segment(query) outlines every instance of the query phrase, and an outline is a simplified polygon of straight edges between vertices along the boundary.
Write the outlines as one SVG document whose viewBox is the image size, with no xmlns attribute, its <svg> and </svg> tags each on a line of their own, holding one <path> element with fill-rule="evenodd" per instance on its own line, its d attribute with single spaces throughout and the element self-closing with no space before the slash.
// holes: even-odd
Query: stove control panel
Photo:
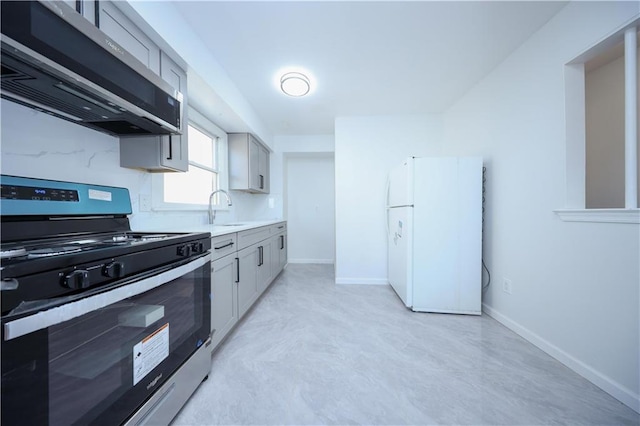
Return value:
<svg viewBox="0 0 640 426">
<path fill-rule="evenodd" d="M 22 200 L 31 200 L 77 202 L 79 201 L 78 192 L 77 190 L 67 190 L 43 187 L 36 187 L 13 185 L 1 185 L 1 199 Z"/>
<path fill-rule="evenodd" d="M 2 216 L 79 216 L 102 215 L 128 215 L 132 213 L 131 203 L 128 189 L 116 187 L 39 179 L 5 175 L 0 175 L 0 196 L 3 206 Z"/>
</svg>

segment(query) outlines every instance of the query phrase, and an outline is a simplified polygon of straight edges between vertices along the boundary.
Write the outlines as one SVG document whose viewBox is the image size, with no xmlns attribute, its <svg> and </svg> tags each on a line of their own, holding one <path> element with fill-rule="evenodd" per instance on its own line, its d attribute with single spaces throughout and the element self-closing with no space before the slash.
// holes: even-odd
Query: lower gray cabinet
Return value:
<svg viewBox="0 0 640 426">
<path fill-rule="evenodd" d="M 275 235 L 270 238 L 270 242 L 271 256 L 270 260 L 271 264 L 271 269 L 272 279 L 275 279 L 281 270 L 279 265 L 280 263 L 280 235 Z"/>
<path fill-rule="evenodd" d="M 271 251 L 272 279 L 274 279 L 283 269 L 287 262 L 287 246 L 286 233 L 281 233 L 271 238 Z"/>
<path fill-rule="evenodd" d="M 284 233 L 280 235 L 279 256 L 279 262 L 278 271 L 282 271 L 285 266 L 286 266 L 288 257 L 287 248 L 287 235 L 288 234 Z"/>
<path fill-rule="evenodd" d="M 272 241 L 270 238 L 259 243 L 258 247 L 259 255 L 258 278 L 258 293 L 261 294 L 265 291 L 273 279 L 272 270 Z"/>
<path fill-rule="evenodd" d="M 237 254 L 237 258 L 239 263 L 239 274 L 237 286 L 238 298 L 238 315 L 240 319 L 249 309 L 256 300 L 259 295 L 257 288 L 259 255 L 258 244 L 240 250 Z"/>
<path fill-rule="evenodd" d="M 212 335 L 212 347 L 216 347 L 233 327 L 238 320 L 238 313 L 236 279 L 236 256 L 232 254 L 221 258 L 212 262 L 212 288 L 211 309 Z"/>
<path fill-rule="evenodd" d="M 286 246 L 286 225 L 282 222 L 271 227 L 259 227 L 236 233 L 223 234 L 212 238 L 212 251 L 213 255 L 212 270 L 212 290 L 211 317 L 213 334 L 211 347 L 214 351 L 238 322 L 264 292 L 282 270 L 287 261 Z M 235 247 L 241 248 L 236 252 Z"/>
</svg>

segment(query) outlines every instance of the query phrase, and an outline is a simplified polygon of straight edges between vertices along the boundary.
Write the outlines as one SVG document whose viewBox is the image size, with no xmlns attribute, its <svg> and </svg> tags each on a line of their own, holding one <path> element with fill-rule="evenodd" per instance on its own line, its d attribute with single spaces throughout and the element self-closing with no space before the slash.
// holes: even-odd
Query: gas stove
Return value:
<svg viewBox="0 0 640 426">
<path fill-rule="evenodd" d="M 210 370 L 211 314 L 211 233 L 137 232 L 131 229 L 128 216 L 132 213 L 129 191 L 123 188 L 0 175 L 0 268 L 1 342 L 0 423 L 5 424 L 105 424 L 168 423 Z"/>
<path fill-rule="evenodd" d="M 210 248 L 210 233 L 156 233 L 131 231 L 127 216 L 131 211 L 128 189 L 6 176 L 2 176 L 2 222 L 0 252 L 2 301 L 2 315 L 7 315 L 19 306 L 39 301 L 49 306 L 52 299 L 73 296 L 83 297 L 88 292 L 103 291 L 110 283 L 150 270 L 188 260 L 207 252 Z M 58 195 L 63 192 L 67 195 L 63 199 Z"/>
</svg>

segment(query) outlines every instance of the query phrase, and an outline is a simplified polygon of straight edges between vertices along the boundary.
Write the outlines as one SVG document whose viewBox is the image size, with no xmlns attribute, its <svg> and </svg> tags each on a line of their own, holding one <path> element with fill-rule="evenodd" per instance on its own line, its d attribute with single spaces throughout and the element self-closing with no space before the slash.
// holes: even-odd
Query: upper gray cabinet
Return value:
<svg viewBox="0 0 640 426">
<path fill-rule="evenodd" d="M 183 135 L 173 135 L 124 137 L 120 138 L 120 167 L 138 168 L 156 172 L 188 171 L 188 133 L 186 124 L 183 124 Z M 160 76 L 184 95 L 183 104 L 186 108 L 187 103 L 187 77 L 185 72 L 163 52 L 160 52 Z M 183 115 L 183 122 L 188 124 L 188 112 L 185 108 Z"/>
<path fill-rule="evenodd" d="M 160 74 L 160 48 L 140 29 L 112 2 L 106 1 L 101 1 L 98 3 L 99 11 L 99 28 L 121 46 L 157 74 Z"/>
<path fill-rule="evenodd" d="M 229 153 L 230 190 L 241 190 L 256 193 L 269 193 L 270 189 L 269 150 L 255 137 L 248 133 L 233 133 L 228 135 Z"/>
<path fill-rule="evenodd" d="M 171 168 L 175 170 L 184 171 L 188 171 L 188 116 L 187 75 L 165 52 L 161 52 L 160 60 L 160 74 L 162 78 L 183 94 L 183 134 L 170 137 L 172 160 L 165 160 L 165 167 Z"/>
<path fill-rule="evenodd" d="M 72 0 L 64 0 L 64 3 L 68 4 L 72 9 L 79 11 L 81 15 L 95 25 L 95 2 L 92 0 L 84 0 L 80 1 Z"/>
<path fill-rule="evenodd" d="M 187 106 L 187 73 L 179 66 L 141 29 L 112 1 L 101 1 L 97 3 L 99 10 L 99 28 L 145 65 L 183 94 L 183 135 L 165 135 L 121 137 L 120 142 L 120 167 L 134 168 L 157 172 L 188 171 L 188 138 L 187 125 L 188 121 Z"/>
</svg>

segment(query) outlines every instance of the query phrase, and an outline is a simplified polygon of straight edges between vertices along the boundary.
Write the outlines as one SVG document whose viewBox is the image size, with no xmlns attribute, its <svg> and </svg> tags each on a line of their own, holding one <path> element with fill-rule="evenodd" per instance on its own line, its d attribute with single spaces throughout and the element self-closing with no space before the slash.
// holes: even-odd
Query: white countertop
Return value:
<svg viewBox="0 0 640 426">
<path fill-rule="evenodd" d="M 136 229 L 137 231 L 156 232 L 210 232 L 213 237 L 247 230 L 259 227 L 272 225 L 283 222 L 285 220 L 270 220 L 268 221 L 240 221 L 236 223 L 228 224 L 217 224 L 211 225 L 207 224 L 193 225 L 185 225 L 177 224 L 174 226 L 165 225 L 160 228 Z"/>
</svg>

